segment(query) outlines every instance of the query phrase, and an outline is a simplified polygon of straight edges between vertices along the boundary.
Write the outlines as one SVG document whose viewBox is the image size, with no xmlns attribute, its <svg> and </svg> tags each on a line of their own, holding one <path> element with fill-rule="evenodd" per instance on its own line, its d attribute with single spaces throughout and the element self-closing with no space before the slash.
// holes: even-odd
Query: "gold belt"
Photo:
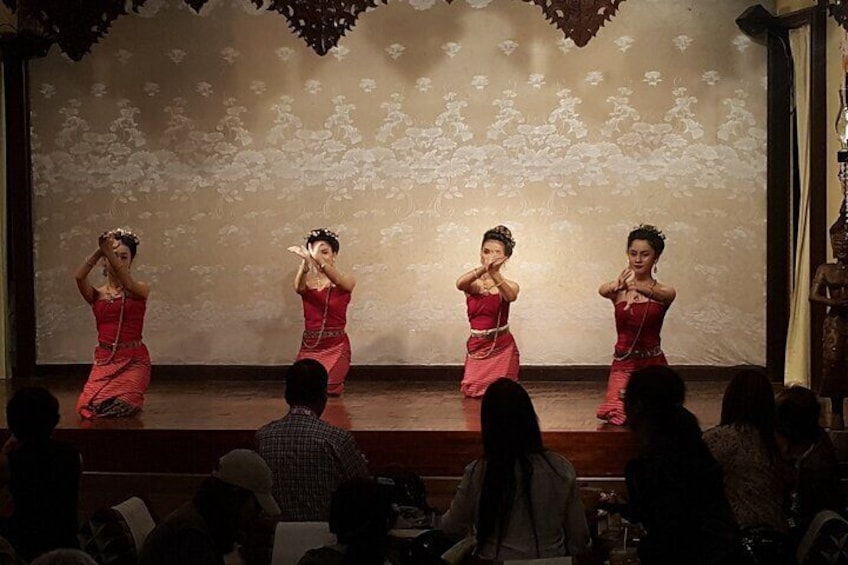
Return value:
<svg viewBox="0 0 848 565">
<path fill-rule="evenodd" d="M 98 345 L 100 348 L 108 350 L 118 350 L 138 347 L 143 345 L 143 340 L 133 340 L 135 341 L 120 342 L 116 344 L 112 343 L 99 342 Z"/>
<path fill-rule="evenodd" d="M 322 338 L 340 337 L 345 335 L 345 329 L 341 329 L 327 330 L 304 330 L 303 334 L 303 338 L 309 339 Z"/>
<path fill-rule="evenodd" d="M 635 350 L 631 351 L 625 350 L 614 350 L 614 358 L 619 360 L 632 359 L 640 359 L 657 357 L 663 354 L 661 346 L 656 346 L 646 350 Z"/>
<path fill-rule="evenodd" d="M 471 337 L 480 338 L 490 337 L 494 338 L 496 335 L 500 335 L 505 334 L 509 332 L 509 323 L 504 325 L 496 328 L 492 328 L 483 330 L 479 330 L 471 329 L 470 332 Z"/>
</svg>

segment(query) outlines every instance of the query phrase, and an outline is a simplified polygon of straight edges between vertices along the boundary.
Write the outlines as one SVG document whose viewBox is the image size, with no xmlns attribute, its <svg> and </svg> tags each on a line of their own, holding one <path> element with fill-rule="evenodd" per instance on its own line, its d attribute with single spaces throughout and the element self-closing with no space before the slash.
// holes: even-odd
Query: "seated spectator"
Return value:
<svg viewBox="0 0 848 565">
<path fill-rule="evenodd" d="M 776 399 L 776 428 L 779 445 L 789 465 L 790 479 L 790 521 L 795 531 L 795 537 L 799 536 L 820 510 L 831 510 L 840 513 L 844 513 L 844 501 L 841 493 L 837 458 L 835 450 L 829 436 L 820 425 L 821 407 L 818 397 L 812 390 L 799 386 L 792 386 L 782 391 Z"/>
<path fill-rule="evenodd" d="M 635 433 L 641 447 L 639 455 L 627 464 L 625 474 L 629 498 L 623 511 L 627 518 L 644 526 L 646 533 L 638 547 L 640 562 L 644 565 L 664 565 L 682 563 L 697 565 L 729 565 L 738 563 L 740 548 L 738 530 L 732 511 L 725 497 L 720 466 L 712 456 L 703 440 L 696 418 L 682 406 L 684 386 L 676 372 L 666 366 L 653 366 L 633 372 L 626 388 L 624 405 L 628 424 Z"/>
<path fill-rule="evenodd" d="M 280 514 L 271 492 L 272 478 L 270 470 L 259 455 L 250 450 L 236 449 L 223 456 L 219 461 L 218 469 L 203 482 L 193 500 L 170 515 L 149 534 L 142 549 L 139 561 L 141 565 L 223 565 L 225 555 L 232 552 L 238 539 L 260 515 L 260 511 L 270 515 Z"/>
<path fill-rule="evenodd" d="M 330 531 L 336 536 L 337 544 L 308 551 L 297 565 L 383 565 L 386 561 L 386 538 L 394 519 L 389 488 L 379 485 L 374 479 L 358 478 L 343 483 L 333 495 L 330 508 L 329 523 Z"/>
<path fill-rule="evenodd" d="M 759 371 L 750 369 L 739 371 L 727 386 L 723 397 L 720 424 L 704 433 L 703 439 L 722 468 L 725 494 L 741 529 L 767 528 L 784 533 L 788 527 L 785 513 L 786 491 L 782 460 L 775 437 L 775 401 L 771 383 L 765 374 Z"/>
<path fill-rule="evenodd" d="M 584 508 L 580 497 L 574 468 L 566 458 L 544 448 L 536 414 L 529 396 L 521 385 L 507 378 L 501 378 L 490 385 L 484 394 L 481 407 L 481 425 L 484 457 L 468 465 L 449 510 L 442 518 L 441 527 L 448 535 L 459 537 L 476 532 L 475 556 L 482 559 L 529 559 L 581 554 L 587 549 L 590 539 Z"/>
<path fill-rule="evenodd" d="M 89 555 L 83 551 L 76 549 L 57 549 L 44 554 L 32 562 L 30 565 L 98 565 L 98 563 Z"/>
<path fill-rule="evenodd" d="M 47 551 L 60 548 L 79 548 L 77 537 L 79 490 L 82 466 L 80 453 L 74 446 L 51 438 L 59 419 L 59 401 L 47 390 L 40 387 L 25 387 L 16 391 L 6 407 L 6 418 L 11 435 L 0 456 L 0 482 L 8 485 L 13 507 L 5 527 L 5 535 L 21 557 L 28 561 Z"/>
<path fill-rule="evenodd" d="M 327 521 L 332 494 L 345 481 L 353 478 L 369 476 L 366 460 L 359 450 L 350 432 L 319 420 L 327 401 L 327 371 L 321 363 L 312 359 L 304 359 L 294 363 L 287 372 L 285 398 L 290 408 L 287 415 L 262 427 L 256 434 L 257 451 L 272 469 L 274 497 L 282 510 L 281 520 L 286 521 Z"/>
<path fill-rule="evenodd" d="M 21 559 L 8 541 L 4 538 L 0 537 L 0 565 L 26 565 L 26 562 Z"/>
</svg>

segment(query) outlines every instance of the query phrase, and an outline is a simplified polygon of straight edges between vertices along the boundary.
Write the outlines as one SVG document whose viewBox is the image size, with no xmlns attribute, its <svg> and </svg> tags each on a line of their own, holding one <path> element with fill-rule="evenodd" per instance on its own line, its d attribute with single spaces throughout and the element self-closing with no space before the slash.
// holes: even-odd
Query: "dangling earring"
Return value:
<svg viewBox="0 0 848 565">
<path fill-rule="evenodd" d="M 655 263 L 653 266 L 653 273 L 656 275 L 658 271 L 658 263 Z"/>
</svg>

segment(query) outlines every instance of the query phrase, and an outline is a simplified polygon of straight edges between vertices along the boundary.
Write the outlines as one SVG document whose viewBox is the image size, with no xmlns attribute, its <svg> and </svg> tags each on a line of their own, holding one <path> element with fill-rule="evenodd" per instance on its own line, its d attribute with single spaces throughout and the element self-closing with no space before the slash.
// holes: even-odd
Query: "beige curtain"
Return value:
<svg viewBox="0 0 848 565">
<path fill-rule="evenodd" d="M 784 383 L 800 384 L 810 387 L 810 314 L 809 293 L 810 287 L 809 252 L 809 202 L 810 198 L 809 167 L 810 146 L 809 131 L 809 111 L 810 31 L 808 26 L 790 31 L 790 43 L 794 68 L 794 85 L 796 112 L 799 178 L 801 183 L 798 216 L 798 234 L 795 244 L 790 317 L 786 349 Z"/>
</svg>

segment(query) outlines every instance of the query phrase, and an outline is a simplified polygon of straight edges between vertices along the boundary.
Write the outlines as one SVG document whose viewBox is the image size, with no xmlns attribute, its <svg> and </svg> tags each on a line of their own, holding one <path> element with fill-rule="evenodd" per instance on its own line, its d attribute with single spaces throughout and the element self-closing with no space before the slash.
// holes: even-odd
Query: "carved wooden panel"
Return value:
<svg viewBox="0 0 848 565">
<path fill-rule="evenodd" d="M 551 22 L 578 46 L 583 47 L 596 35 L 601 27 L 615 15 L 622 0 L 524 0 L 540 7 L 547 20 Z"/>
<path fill-rule="evenodd" d="M 115 19 L 126 13 L 126 2 L 109 0 L 1 0 L 18 15 L 20 25 L 57 43 L 70 58 L 79 60 L 104 36 Z M 388 0 L 272 0 L 268 8 L 285 16 L 290 27 L 319 55 L 323 55 L 336 45 L 342 36 L 354 27 L 361 13 L 380 4 L 385 4 Z M 614 16 L 622 0 L 524 0 L 540 7 L 546 18 L 579 46 L 585 46 L 604 24 Z M 842 24 L 847 18 L 844 0 L 838 0 L 831 8 L 831 12 Z M 199 12 L 209 0 L 184 0 L 187 5 Z M 129 4 L 135 12 L 144 4 L 145 0 L 132 0 Z M 261 8 L 263 0 L 246 0 Z"/>
<path fill-rule="evenodd" d="M 336 46 L 340 38 L 348 31 L 353 28 L 359 15 L 366 10 L 377 6 L 377 0 L 273 0 L 268 8 L 283 14 L 288 21 L 290 27 L 319 55 L 324 55 L 332 48 Z M 383 4 L 388 0 L 378 0 Z"/>
<path fill-rule="evenodd" d="M 95 2 L 88 0 L 3 0 L 4 4 L 18 14 L 19 26 L 24 28 L 27 33 L 34 33 L 52 39 L 72 60 L 80 60 L 90 50 L 91 46 L 106 34 L 113 21 L 120 16 L 126 14 L 125 2 Z M 132 8 L 137 9 L 144 0 L 132 0 Z"/>
</svg>

